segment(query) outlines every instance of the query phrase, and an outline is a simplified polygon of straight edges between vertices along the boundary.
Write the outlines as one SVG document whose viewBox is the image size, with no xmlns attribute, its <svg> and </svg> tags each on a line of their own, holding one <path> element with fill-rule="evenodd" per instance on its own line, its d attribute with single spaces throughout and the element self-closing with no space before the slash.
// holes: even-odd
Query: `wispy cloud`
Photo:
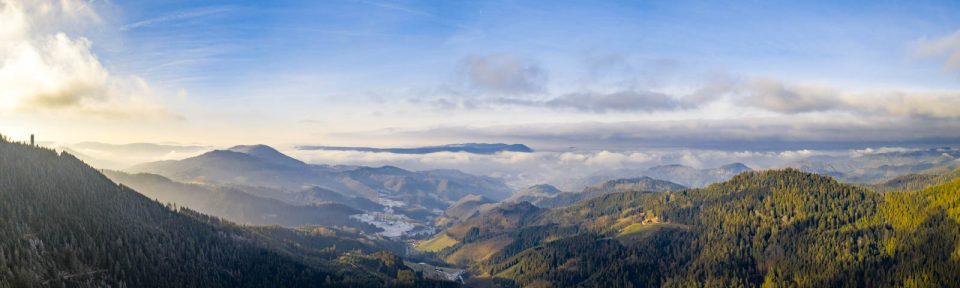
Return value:
<svg viewBox="0 0 960 288">
<path fill-rule="evenodd" d="M 944 61 L 943 68 L 948 71 L 960 71 L 960 30 L 940 37 L 932 38 L 925 37 L 918 40 L 912 47 L 913 52 L 916 56 L 924 58 L 932 58 Z"/>
<path fill-rule="evenodd" d="M 383 9 L 398 11 L 411 14 L 426 16 L 434 16 L 433 14 L 420 10 L 415 9 L 408 7 L 392 3 L 371 1 L 357 1 L 357 2 L 366 4 L 374 6 Z"/>
<path fill-rule="evenodd" d="M 142 20 L 124 25 L 120 27 L 120 31 L 128 31 L 149 26 L 170 22 L 181 21 L 205 17 L 213 15 L 225 13 L 235 9 L 234 7 L 223 6 L 225 7 L 207 7 L 180 11 L 157 17 Z"/>
</svg>

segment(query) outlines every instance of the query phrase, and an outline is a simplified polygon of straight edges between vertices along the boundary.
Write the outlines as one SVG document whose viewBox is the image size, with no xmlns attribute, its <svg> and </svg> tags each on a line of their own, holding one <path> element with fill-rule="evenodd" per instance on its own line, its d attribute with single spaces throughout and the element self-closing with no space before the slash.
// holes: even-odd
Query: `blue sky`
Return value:
<svg viewBox="0 0 960 288">
<path fill-rule="evenodd" d="M 461 58 L 471 55 L 505 53 L 533 59 L 546 66 L 557 80 L 581 76 L 583 57 L 613 55 L 651 61 L 672 61 L 692 70 L 750 74 L 768 74 L 790 79 L 845 82 L 863 86 L 904 84 L 909 86 L 957 88 L 957 76 L 941 72 L 938 66 L 909 59 L 909 44 L 923 37 L 937 37 L 951 33 L 960 27 L 957 3 L 801 1 L 793 2 L 774 1 L 744 2 L 625 1 L 596 4 L 593 0 L 574 3 L 499 1 L 128 1 L 116 4 L 123 13 L 119 21 L 130 28 L 123 32 L 124 48 L 104 56 L 131 63 L 133 71 L 158 77 L 157 81 L 200 78 L 187 84 L 193 89 L 216 92 L 246 79 L 266 79 L 263 74 L 338 74 L 354 80 L 342 84 L 345 88 L 382 87 L 429 86 L 444 82 Z M 160 51 L 198 62 L 193 65 L 175 65 L 163 57 L 141 57 Z"/>
<path fill-rule="evenodd" d="M 12 94 L 0 119 L 12 124 L 0 128 L 15 133 L 42 131 L 59 141 L 164 142 L 219 144 L 261 142 L 284 145 L 306 144 L 400 146 L 476 141 L 532 143 L 541 147 L 589 146 L 594 148 L 659 146 L 698 147 L 723 142 L 721 149 L 821 146 L 859 148 L 882 145 L 950 145 L 960 138 L 960 102 L 960 69 L 949 58 L 960 54 L 960 4 L 955 2 L 887 1 L 505 1 L 50 1 L 49 5 L 74 5 L 60 17 L 18 0 L 3 0 L 7 15 L 26 15 L 29 32 L 5 36 L 28 44 L 47 58 L 43 65 L 78 69 L 90 66 L 66 62 L 42 45 L 50 36 L 63 31 L 67 42 L 108 76 L 77 80 L 64 75 L 64 85 L 53 85 L 46 91 Z M 104 87 L 77 94 L 66 84 L 85 81 Z M 29 83 L 38 79 L 10 76 L 9 83 Z M 8 75 L 21 75 L 22 66 L 8 66 Z M 3 59 L 23 60 L 8 48 Z"/>
</svg>

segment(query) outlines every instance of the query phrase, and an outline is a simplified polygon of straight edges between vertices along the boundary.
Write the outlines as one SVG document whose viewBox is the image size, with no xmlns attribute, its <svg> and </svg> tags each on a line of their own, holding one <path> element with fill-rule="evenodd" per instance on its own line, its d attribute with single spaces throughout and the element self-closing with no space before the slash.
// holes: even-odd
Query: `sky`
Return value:
<svg viewBox="0 0 960 288">
<path fill-rule="evenodd" d="M 315 145 L 398 147 L 469 142 L 523 143 L 542 151 L 565 151 L 573 148 L 600 151 L 679 148 L 738 151 L 801 151 L 805 149 L 863 149 L 873 147 L 954 146 L 960 142 L 960 16 L 960 3 L 953 1 L 586 1 L 354 1 L 0 0 L 0 133 L 19 140 L 34 132 L 41 141 L 128 143 L 139 142 L 223 146 L 262 143 L 278 146 Z"/>
</svg>

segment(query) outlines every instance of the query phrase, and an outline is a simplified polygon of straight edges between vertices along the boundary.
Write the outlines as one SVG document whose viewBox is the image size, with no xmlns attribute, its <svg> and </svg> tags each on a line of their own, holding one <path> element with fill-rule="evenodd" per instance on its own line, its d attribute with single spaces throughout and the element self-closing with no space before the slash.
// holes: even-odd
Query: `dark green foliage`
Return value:
<svg viewBox="0 0 960 288">
<path fill-rule="evenodd" d="M 884 195 L 838 182 L 828 177 L 788 169 L 773 171 L 743 173 L 726 182 L 699 189 L 657 193 L 637 191 L 609 194 L 568 207 L 549 210 L 516 229 L 492 231 L 497 235 L 511 235 L 513 242 L 488 260 L 471 263 L 472 269 L 481 276 L 511 280 L 519 286 L 645 287 L 650 286 L 686 287 L 884 287 L 895 286 L 950 287 L 960 283 L 960 191 L 960 180 L 921 191 L 892 193 Z M 623 219 L 655 219 L 662 229 L 653 229 L 628 237 L 620 235 Z M 462 248 L 460 244 L 440 253 Z M 482 232 L 477 238 L 493 237 Z"/>
<path fill-rule="evenodd" d="M 375 250 L 359 242 L 316 237 L 276 227 L 247 228 L 187 210 L 178 211 L 172 206 L 163 206 L 123 186 L 119 186 L 69 154 L 0 141 L 0 287 L 52 286 L 57 287 L 250 287 L 383 286 L 416 283 L 406 274 L 407 283 L 400 283 L 381 274 L 359 269 L 350 269 L 328 260 L 337 257 L 336 249 L 326 245 L 324 240 L 362 252 Z M 448 285 L 453 283 L 435 283 L 431 281 L 423 285 Z"/>
</svg>

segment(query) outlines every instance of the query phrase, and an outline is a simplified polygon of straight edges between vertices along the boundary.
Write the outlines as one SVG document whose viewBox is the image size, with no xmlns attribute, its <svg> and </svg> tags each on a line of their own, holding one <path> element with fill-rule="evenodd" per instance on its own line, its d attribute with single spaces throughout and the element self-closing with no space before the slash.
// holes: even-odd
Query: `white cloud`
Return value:
<svg viewBox="0 0 960 288">
<path fill-rule="evenodd" d="M 943 68 L 949 71 L 956 71 L 960 70 L 960 30 L 951 34 L 932 39 L 925 37 L 917 41 L 912 48 L 915 55 L 924 58 L 934 58 L 944 61 Z"/>
<path fill-rule="evenodd" d="M 777 112 L 789 114 L 816 111 L 822 111 L 846 108 L 840 94 L 831 88 L 806 85 L 788 85 L 778 80 L 762 78 L 751 80 L 745 87 L 746 93 L 745 97 L 741 98 L 740 104 L 762 108 Z"/>
<path fill-rule="evenodd" d="M 462 63 L 462 69 L 468 85 L 472 88 L 482 91 L 489 92 L 513 94 L 537 92 L 541 91 L 548 75 L 535 61 L 506 54 L 493 54 L 491 55 L 474 55 L 466 57 Z"/>
<path fill-rule="evenodd" d="M 107 117 L 130 117 L 149 118 L 172 117 L 170 113 L 153 99 L 152 90 L 145 80 L 135 75 L 112 75 L 92 51 L 93 42 L 82 36 L 70 36 L 74 33 L 82 33 L 84 29 L 101 24 L 101 18 L 87 3 L 76 0 L 38 1 L 0 0 L 0 19 L 4 19 L 0 34 L 0 88 L 0 111 L 11 112 L 66 112 Z"/>
</svg>

